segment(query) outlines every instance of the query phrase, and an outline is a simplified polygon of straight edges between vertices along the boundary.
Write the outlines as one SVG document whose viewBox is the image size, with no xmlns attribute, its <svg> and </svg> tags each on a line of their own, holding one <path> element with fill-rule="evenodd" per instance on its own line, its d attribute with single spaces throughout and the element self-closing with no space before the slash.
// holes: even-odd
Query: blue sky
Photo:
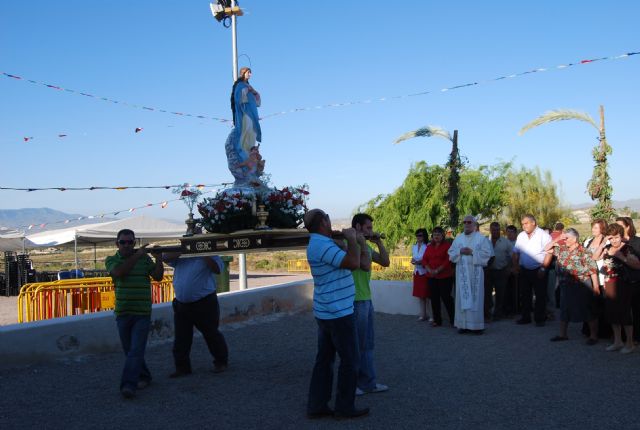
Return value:
<svg viewBox="0 0 640 430">
<path fill-rule="evenodd" d="M 593 58 L 639 51 L 638 22 L 640 6 L 634 1 L 594 2 L 590 1 L 482 2 L 382 1 L 322 2 L 245 0 L 241 4 L 247 14 L 238 20 L 240 66 L 252 65 L 252 85 L 262 94 L 261 116 L 295 108 L 402 95 L 435 89 L 432 94 L 279 116 L 262 120 L 263 140 L 261 150 L 275 186 L 310 184 L 310 206 L 324 208 L 335 218 L 349 216 L 358 205 L 379 194 L 389 193 L 401 184 L 411 164 L 422 159 L 431 164 L 445 164 L 450 147 L 441 139 L 416 139 L 397 145 L 391 144 L 398 135 L 428 124 L 459 130 L 459 147 L 472 166 L 513 159 L 515 164 L 551 170 L 567 205 L 589 201 L 584 189 L 592 168 L 591 149 L 597 142 L 597 131 L 585 123 L 572 121 L 546 125 L 519 137 L 517 131 L 526 123 L 551 108 L 569 108 L 588 112 L 597 120 L 599 104 L 605 105 L 608 142 L 613 146 L 610 172 L 617 200 L 640 197 L 634 178 L 638 138 L 634 127 L 640 117 L 639 88 L 640 56 L 555 70 L 441 93 L 441 88 Z M 0 3 L 0 71 L 122 101 L 171 110 L 229 119 L 229 96 L 231 84 L 231 32 L 212 18 L 207 1 L 37 1 Z M 0 76 L 0 183 L 6 187 L 166 185 L 185 182 L 214 184 L 230 181 L 223 145 L 229 130 L 228 124 L 131 108 L 42 87 Z M 67 212 L 93 215 L 175 198 L 167 190 L 32 192 L 1 191 L 0 208 L 49 207 Z M 156 207 L 143 210 L 146 215 L 183 220 L 187 209 L 178 201 L 163 209 Z"/>
</svg>

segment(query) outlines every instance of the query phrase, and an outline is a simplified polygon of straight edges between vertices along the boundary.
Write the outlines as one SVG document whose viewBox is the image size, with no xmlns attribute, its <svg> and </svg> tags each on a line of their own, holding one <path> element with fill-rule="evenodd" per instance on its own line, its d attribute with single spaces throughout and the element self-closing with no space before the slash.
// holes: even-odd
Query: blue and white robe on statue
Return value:
<svg viewBox="0 0 640 430">
<path fill-rule="evenodd" d="M 456 274 L 455 283 L 456 287 L 455 302 L 455 317 L 454 326 L 459 329 L 484 330 L 484 273 L 483 269 L 494 254 L 492 245 L 488 238 L 476 231 L 468 235 L 463 233 L 457 236 L 448 251 L 450 261 L 456 264 Z M 460 250 L 465 247 L 472 248 L 472 255 L 460 255 Z"/>
</svg>

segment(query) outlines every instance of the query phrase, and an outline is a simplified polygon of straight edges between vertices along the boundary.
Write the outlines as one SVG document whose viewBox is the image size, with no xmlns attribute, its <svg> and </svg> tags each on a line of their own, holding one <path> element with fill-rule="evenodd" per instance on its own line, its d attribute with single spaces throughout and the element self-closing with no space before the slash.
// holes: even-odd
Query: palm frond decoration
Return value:
<svg viewBox="0 0 640 430">
<path fill-rule="evenodd" d="M 440 137 L 452 141 L 452 138 L 449 132 L 439 127 L 435 126 L 426 126 L 419 129 L 404 134 L 397 138 L 394 142 L 395 145 L 403 141 L 416 137 Z"/>
<path fill-rule="evenodd" d="M 571 120 L 578 120 L 586 122 L 590 124 L 598 130 L 598 127 L 596 123 L 589 114 L 572 110 L 561 110 L 559 109 L 546 112 L 542 115 L 524 126 L 522 128 L 519 132 L 519 136 L 531 129 L 544 124 L 556 121 Z"/>
</svg>

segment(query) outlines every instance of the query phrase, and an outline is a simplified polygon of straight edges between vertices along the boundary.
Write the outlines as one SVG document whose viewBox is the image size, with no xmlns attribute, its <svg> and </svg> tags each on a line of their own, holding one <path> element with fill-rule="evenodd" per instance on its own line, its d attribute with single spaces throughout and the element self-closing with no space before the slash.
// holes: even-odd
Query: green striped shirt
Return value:
<svg viewBox="0 0 640 430">
<path fill-rule="evenodd" d="M 151 286 L 150 275 L 155 268 L 155 264 L 149 256 L 145 255 L 138 260 L 128 275 L 121 277 L 112 277 L 115 287 L 115 314 L 120 315 L 124 314 L 147 315 L 151 315 Z M 107 257 L 105 261 L 105 265 L 108 272 L 121 265 L 125 260 L 118 251 L 115 255 Z"/>
</svg>

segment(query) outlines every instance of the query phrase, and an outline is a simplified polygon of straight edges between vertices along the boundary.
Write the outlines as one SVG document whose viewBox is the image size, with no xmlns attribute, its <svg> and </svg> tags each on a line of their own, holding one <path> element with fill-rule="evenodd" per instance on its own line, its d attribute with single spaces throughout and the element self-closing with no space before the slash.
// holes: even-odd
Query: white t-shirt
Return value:
<svg viewBox="0 0 640 430">
<path fill-rule="evenodd" d="M 551 241 L 551 237 L 547 232 L 536 226 L 535 230 L 532 233 L 531 237 L 524 231 L 520 232 L 517 237 L 516 243 L 512 252 L 519 254 L 519 265 L 526 269 L 533 270 L 538 269 L 542 264 L 546 255 L 545 246 Z"/>
</svg>

